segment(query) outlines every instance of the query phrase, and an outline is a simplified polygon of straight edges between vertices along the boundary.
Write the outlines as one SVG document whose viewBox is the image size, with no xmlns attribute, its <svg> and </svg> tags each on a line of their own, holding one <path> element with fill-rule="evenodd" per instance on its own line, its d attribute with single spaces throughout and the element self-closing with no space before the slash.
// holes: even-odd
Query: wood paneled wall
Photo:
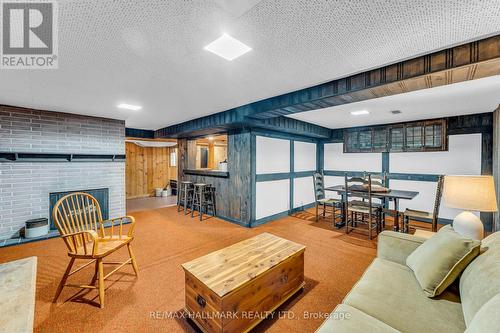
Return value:
<svg viewBox="0 0 500 333">
<path fill-rule="evenodd" d="M 129 199 L 154 195 L 155 188 L 168 186 L 167 185 L 171 179 L 177 179 L 177 166 L 170 166 L 170 153 L 176 150 L 173 148 L 163 147 L 165 148 L 141 147 L 133 143 L 126 142 L 126 198 Z"/>
<path fill-rule="evenodd" d="M 216 190 L 217 216 L 221 217 L 245 226 L 250 226 L 251 216 L 251 182 L 252 178 L 251 163 L 251 133 L 247 131 L 228 132 L 227 155 L 229 178 L 184 174 L 184 170 L 192 168 L 194 163 L 188 157 L 188 152 L 191 148 L 191 153 L 196 152 L 196 145 L 195 141 L 184 139 L 178 139 L 179 155 L 178 161 L 179 165 L 179 174 L 183 180 L 188 180 L 194 182 L 206 183 L 215 186 Z M 190 153 L 189 156 L 195 156 Z"/>
</svg>

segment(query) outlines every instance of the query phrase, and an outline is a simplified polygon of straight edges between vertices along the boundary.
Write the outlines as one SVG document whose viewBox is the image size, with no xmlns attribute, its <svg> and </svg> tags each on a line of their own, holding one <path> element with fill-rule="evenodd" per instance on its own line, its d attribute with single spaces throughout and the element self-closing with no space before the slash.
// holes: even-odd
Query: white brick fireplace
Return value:
<svg viewBox="0 0 500 333">
<path fill-rule="evenodd" d="M 125 165 L 124 161 L 106 162 L 94 161 L 86 162 L 17 162 L 0 162 L 0 239 L 17 237 L 26 220 L 41 217 L 49 218 L 49 193 L 56 192 L 103 188 L 109 188 L 109 217 L 115 217 L 125 215 Z M 42 111 L 12 107 L 0 106 L 0 152 L 87 154 L 125 154 L 125 125 L 124 121 L 83 116 L 63 113 Z"/>
</svg>

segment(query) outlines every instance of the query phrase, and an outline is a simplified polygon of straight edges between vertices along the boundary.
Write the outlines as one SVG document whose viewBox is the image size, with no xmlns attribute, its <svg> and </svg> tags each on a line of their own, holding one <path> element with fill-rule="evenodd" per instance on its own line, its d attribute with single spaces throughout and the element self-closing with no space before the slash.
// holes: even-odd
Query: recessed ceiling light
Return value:
<svg viewBox="0 0 500 333">
<path fill-rule="evenodd" d="M 118 108 L 130 110 L 137 111 L 143 108 L 142 107 L 142 106 L 133 105 L 124 103 L 120 103 L 122 104 L 117 105 Z"/>
<path fill-rule="evenodd" d="M 213 53 L 229 61 L 230 61 L 252 50 L 249 46 L 226 34 L 223 35 L 206 46 L 205 45 L 204 49 Z"/>
<path fill-rule="evenodd" d="M 209 141 L 213 141 L 214 139 L 214 137 L 213 136 L 209 136 L 208 139 Z"/>
<path fill-rule="evenodd" d="M 350 112 L 352 116 L 353 115 L 355 116 L 362 115 L 368 115 L 370 112 L 366 110 L 362 110 L 358 111 L 354 111 Z"/>
</svg>

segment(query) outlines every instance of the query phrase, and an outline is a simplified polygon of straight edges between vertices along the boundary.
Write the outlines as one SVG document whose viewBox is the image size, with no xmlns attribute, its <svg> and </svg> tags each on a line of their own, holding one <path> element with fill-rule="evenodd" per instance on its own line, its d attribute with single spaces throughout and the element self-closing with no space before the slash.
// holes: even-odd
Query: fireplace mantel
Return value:
<svg viewBox="0 0 500 333">
<path fill-rule="evenodd" d="M 60 153 L 44 153 L 22 152 L 0 152 L 0 162 L 125 162 L 125 155 L 121 154 L 82 154 Z"/>
</svg>

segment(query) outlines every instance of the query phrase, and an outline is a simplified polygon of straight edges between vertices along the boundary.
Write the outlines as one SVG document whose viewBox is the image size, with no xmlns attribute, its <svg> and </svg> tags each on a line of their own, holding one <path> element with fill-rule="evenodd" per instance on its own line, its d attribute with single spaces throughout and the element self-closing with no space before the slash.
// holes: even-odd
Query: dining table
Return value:
<svg viewBox="0 0 500 333">
<path fill-rule="evenodd" d="M 389 213 L 395 215 L 394 220 L 393 231 L 399 231 L 399 200 L 411 200 L 417 196 L 420 193 L 416 191 L 401 190 L 397 189 L 388 189 L 388 191 L 377 191 L 371 192 L 372 197 L 381 199 L 384 203 L 392 201 L 394 202 L 394 209 L 390 209 L 386 208 L 384 210 Z M 325 187 L 325 191 L 337 192 L 337 194 L 341 195 L 343 205 L 345 205 L 346 192 L 345 185 L 337 185 L 329 187 Z M 338 228 L 344 226 L 345 222 L 335 224 Z M 344 218 L 345 221 L 345 215 Z"/>
</svg>

